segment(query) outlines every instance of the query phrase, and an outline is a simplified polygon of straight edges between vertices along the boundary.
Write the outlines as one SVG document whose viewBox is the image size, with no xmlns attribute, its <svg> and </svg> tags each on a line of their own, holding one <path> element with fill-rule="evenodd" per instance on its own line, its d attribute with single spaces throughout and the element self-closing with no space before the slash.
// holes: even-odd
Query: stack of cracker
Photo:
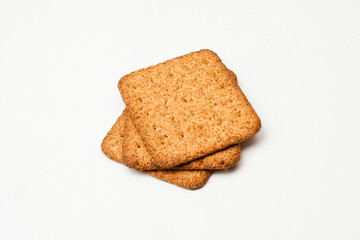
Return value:
<svg viewBox="0 0 360 240">
<path fill-rule="evenodd" d="M 102 143 L 102 150 L 110 158 L 131 168 L 139 170 L 157 178 L 188 189 L 198 189 L 204 185 L 214 170 L 221 170 L 230 168 L 236 165 L 240 159 L 240 143 L 256 134 L 261 129 L 261 121 L 238 85 L 236 75 L 224 65 L 216 53 L 209 50 L 200 50 L 150 67 L 133 72 L 121 78 L 118 84 L 119 90 L 127 107 L 108 133 Z"/>
</svg>

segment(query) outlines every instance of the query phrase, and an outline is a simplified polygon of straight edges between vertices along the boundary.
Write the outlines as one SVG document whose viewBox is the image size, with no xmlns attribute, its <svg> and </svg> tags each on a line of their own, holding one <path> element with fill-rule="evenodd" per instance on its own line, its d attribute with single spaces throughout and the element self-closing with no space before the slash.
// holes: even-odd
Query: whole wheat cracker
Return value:
<svg viewBox="0 0 360 240">
<path fill-rule="evenodd" d="M 212 172 L 203 170 L 204 171 L 192 171 L 170 170 L 165 171 L 143 171 L 146 173 L 161 180 L 168 182 L 187 189 L 194 190 L 202 187 L 206 183 L 210 176 Z M 120 163 L 123 163 L 122 154 L 122 144 L 124 132 L 124 117 L 121 115 L 113 126 L 107 134 L 103 141 L 102 140 L 101 148 L 104 154 L 111 159 Z"/>
<path fill-rule="evenodd" d="M 123 150 L 122 154 L 123 162 L 126 166 L 139 170 L 162 170 L 157 165 L 153 163 L 151 157 L 147 151 L 147 150 L 129 115 L 126 109 L 123 113 L 125 121 L 125 128 L 123 140 Z M 204 170 L 227 169 L 232 167 L 236 165 L 240 159 L 240 144 L 232 146 L 188 163 L 186 163 L 180 166 L 175 166 L 171 169 L 188 170 Z"/>
<path fill-rule="evenodd" d="M 150 67 L 133 72 L 121 78 L 118 85 L 119 89 L 133 121 L 145 145 L 155 164 L 163 168 L 168 168 L 185 163 L 238 143 L 256 134 L 261 129 L 261 123 L 259 118 L 231 74 L 215 52 L 208 50 L 200 50 Z"/>
</svg>

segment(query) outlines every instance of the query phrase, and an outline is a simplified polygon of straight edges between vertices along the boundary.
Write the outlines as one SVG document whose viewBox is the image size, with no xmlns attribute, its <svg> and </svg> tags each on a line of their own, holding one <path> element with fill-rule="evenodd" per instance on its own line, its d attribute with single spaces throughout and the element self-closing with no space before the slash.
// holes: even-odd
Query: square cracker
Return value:
<svg viewBox="0 0 360 240">
<path fill-rule="evenodd" d="M 204 170 L 202 171 L 193 171 L 171 170 L 167 170 L 165 171 L 143 171 L 146 173 L 161 180 L 177 185 L 181 187 L 193 190 L 200 188 L 206 183 L 210 176 L 212 172 Z M 111 129 L 107 134 L 102 143 L 101 148 L 105 155 L 111 159 L 123 164 L 122 151 L 122 144 L 124 132 L 124 117 L 121 115 Z"/>
<path fill-rule="evenodd" d="M 155 164 L 163 168 L 168 168 L 185 163 L 238 143 L 256 134 L 261 129 L 261 122 L 255 111 L 235 81 L 234 76 L 226 67 L 215 53 L 209 50 L 200 50 L 150 67 L 133 72 L 121 78 L 118 85 L 124 101 L 128 108 L 132 119 L 145 145 Z"/>
<path fill-rule="evenodd" d="M 123 114 L 125 121 L 125 127 L 123 139 L 123 150 L 122 155 L 123 163 L 127 166 L 139 170 L 157 170 L 162 169 L 152 162 L 152 159 L 146 148 L 129 115 L 129 114 L 126 108 Z M 240 159 L 240 144 L 232 146 L 188 163 L 179 166 L 175 166 L 171 169 L 188 170 L 204 170 L 227 169 L 232 167 L 236 165 Z"/>
</svg>

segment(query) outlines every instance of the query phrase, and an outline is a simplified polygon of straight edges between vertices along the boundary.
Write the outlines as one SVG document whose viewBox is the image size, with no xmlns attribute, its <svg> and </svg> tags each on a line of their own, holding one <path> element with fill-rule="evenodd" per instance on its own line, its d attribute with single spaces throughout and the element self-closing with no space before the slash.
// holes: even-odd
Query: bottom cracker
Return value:
<svg viewBox="0 0 360 240">
<path fill-rule="evenodd" d="M 184 170 L 160 170 L 158 171 L 142 171 L 148 174 L 159 179 L 176 185 L 185 188 L 193 190 L 200 188 L 205 184 L 213 171 L 203 170 L 188 171 Z M 107 134 L 102 143 L 101 148 L 104 154 L 111 159 L 123 164 L 122 151 L 122 144 L 124 132 L 124 128 L 125 120 L 122 114 L 118 119 L 116 123 Z"/>
</svg>

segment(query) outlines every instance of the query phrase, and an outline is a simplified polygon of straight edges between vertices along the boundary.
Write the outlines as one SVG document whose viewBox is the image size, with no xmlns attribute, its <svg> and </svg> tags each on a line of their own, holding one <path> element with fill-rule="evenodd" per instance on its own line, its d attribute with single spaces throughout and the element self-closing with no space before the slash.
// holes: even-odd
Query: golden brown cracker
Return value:
<svg viewBox="0 0 360 240">
<path fill-rule="evenodd" d="M 209 50 L 201 50 L 143 69 L 133 72 L 121 78 L 118 86 L 133 121 L 145 145 L 155 164 L 163 168 L 170 168 L 193 160 L 239 143 L 257 133 L 261 127 L 260 119 L 235 81 L 234 76 L 226 67 L 215 53 Z"/>
</svg>

